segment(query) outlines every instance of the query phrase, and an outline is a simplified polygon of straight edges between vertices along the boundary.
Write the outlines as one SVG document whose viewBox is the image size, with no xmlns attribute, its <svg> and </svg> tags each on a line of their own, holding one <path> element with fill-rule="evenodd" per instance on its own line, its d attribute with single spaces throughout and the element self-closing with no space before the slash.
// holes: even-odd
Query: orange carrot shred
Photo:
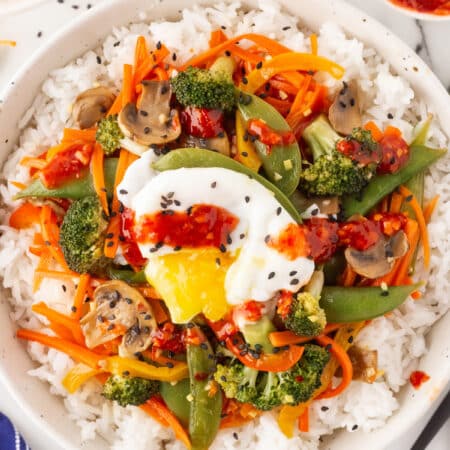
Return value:
<svg viewBox="0 0 450 450">
<path fill-rule="evenodd" d="M 116 97 L 107 114 L 108 116 L 113 115 L 115 115 L 119 113 L 122 107 L 122 92 L 120 92 Z"/>
<path fill-rule="evenodd" d="M 9 221 L 9 226 L 10 226 L 16 229 L 22 229 L 29 228 L 35 224 L 40 222 L 40 216 L 41 208 L 29 202 L 25 202 L 16 209 L 11 215 Z"/>
<path fill-rule="evenodd" d="M 305 433 L 309 431 L 309 408 L 310 407 L 306 406 L 303 411 L 301 415 L 298 418 L 298 427 L 299 431 L 304 432 L 306 432 Z"/>
<path fill-rule="evenodd" d="M 319 54 L 318 53 L 318 39 L 316 34 L 314 33 L 310 35 L 311 53 L 315 55 Z"/>
<path fill-rule="evenodd" d="M 81 141 L 85 143 L 94 143 L 96 135 L 96 128 L 91 128 L 80 130 L 81 129 L 64 128 L 63 137 L 61 143 L 71 143 L 74 141 Z"/>
<path fill-rule="evenodd" d="M 383 133 L 379 128 L 374 121 L 369 121 L 364 125 L 364 129 L 370 131 L 372 135 L 372 138 L 377 142 L 379 142 L 383 137 Z"/>
<path fill-rule="evenodd" d="M 391 196 L 390 205 L 390 209 L 389 207 L 390 212 L 395 213 L 401 212 L 400 211 L 403 201 L 403 197 L 402 195 L 395 192 L 393 192 Z"/>
<path fill-rule="evenodd" d="M 27 329 L 19 329 L 16 336 L 21 339 L 37 342 L 48 347 L 61 351 L 77 361 L 85 364 L 92 368 L 98 368 L 98 364 L 103 357 L 82 346 L 66 340 Z"/>
<path fill-rule="evenodd" d="M 424 252 L 424 263 L 425 267 L 429 268 L 430 258 L 430 248 L 427 228 L 425 219 L 423 213 L 422 209 L 417 199 L 414 195 L 409 189 L 402 185 L 399 190 L 402 195 L 409 200 L 410 198 L 409 204 L 414 212 L 418 223 Z"/>
<path fill-rule="evenodd" d="M 134 100 L 133 77 L 133 70 L 132 66 L 128 64 L 124 64 L 123 69 L 123 75 L 122 96 L 121 100 L 122 104 L 123 109 L 127 104 L 132 102 Z"/>
<path fill-rule="evenodd" d="M 104 159 L 104 153 L 102 148 L 100 144 L 96 143 L 94 149 L 91 160 L 91 169 L 93 178 L 93 182 L 94 188 L 100 200 L 103 209 L 106 215 L 109 215 L 107 196 L 105 185 L 104 172 L 104 167 L 103 163 Z"/>
<path fill-rule="evenodd" d="M 91 279 L 89 274 L 82 274 L 80 277 L 74 298 L 72 309 L 71 317 L 74 319 L 79 320 L 82 314 L 83 310 L 84 301 Z"/>
<path fill-rule="evenodd" d="M 269 339 L 271 343 L 274 347 L 282 347 L 286 345 L 290 345 L 303 343 L 308 342 L 314 339 L 314 337 L 308 336 L 300 336 L 291 331 L 287 330 L 285 331 L 281 331 L 271 332 L 269 335 Z M 323 332 L 325 335 L 330 333 L 342 327 L 344 324 L 327 324 Z"/>
<path fill-rule="evenodd" d="M 429 223 L 431 219 L 433 213 L 438 203 L 440 196 L 436 195 L 426 206 L 424 210 L 424 218 L 426 223 Z"/>
</svg>

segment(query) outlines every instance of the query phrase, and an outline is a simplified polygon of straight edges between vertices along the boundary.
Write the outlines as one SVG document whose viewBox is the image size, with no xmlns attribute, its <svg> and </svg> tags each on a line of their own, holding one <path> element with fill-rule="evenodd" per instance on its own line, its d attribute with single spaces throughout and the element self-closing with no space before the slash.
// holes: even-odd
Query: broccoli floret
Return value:
<svg viewBox="0 0 450 450">
<path fill-rule="evenodd" d="M 189 67 L 184 71 L 178 74 L 171 80 L 171 84 L 177 99 L 183 106 L 191 106 L 212 109 L 222 109 L 226 111 L 232 110 L 235 104 L 235 88 L 232 78 L 232 73 L 234 69 L 233 59 L 224 57 L 217 60 L 208 70 L 194 67 Z"/>
<path fill-rule="evenodd" d="M 259 372 L 242 364 L 238 360 L 234 360 L 230 365 L 217 365 L 217 369 L 214 375 L 215 379 L 221 386 L 227 398 L 235 398 L 240 401 L 253 403 L 257 396 L 257 392 L 256 383 Z"/>
<path fill-rule="evenodd" d="M 107 264 L 107 259 L 103 253 L 103 249 L 105 238 L 105 233 L 108 223 L 103 216 L 103 212 L 101 204 L 97 196 L 89 196 L 84 198 L 74 201 L 65 215 L 61 226 L 59 243 L 67 263 L 70 269 L 78 273 L 83 273 L 102 274 Z"/>
<path fill-rule="evenodd" d="M 303 137 L 312 152 L 313 162 L 302 173 L 300 178 L 299 189 L 310 195 L 316 195 L 321 196 L 350 194 L 360 192 L 366 185 L 375 173 L 377 164 L 373 163 L 367 164 L 360 164 L 336 150 L 336 144 L 343 139 L 332 127 L 326 118 L 322 114 L 304 130 Z M 367 149 L 377 145 L 372 141 L 370 133 L 357 129 L 349 138 L 356 140 Z"/>
<path fill-rule="evenodd" d="M 112 154 L 121 147 L 120 140 L 124 138 L 124 135 L 120 129 L 118 124 L 117 115 L 111 115 L 99 121 L 97 130 L 96 135 L 96 141 L 101 145 L 103 150 L 105 154 L 110 155 Z"/>
<path fill-rule="evenodd" d="M 140 405 L 144 403 L 152 396 L 159 392 L 159 383 L 158 381 L 135 377 L 125 377 L 117 375 L 112 375 L 107 380 L 103 387 L 102 395 L 109 400 L 116 401 L 119 405 L 124 407 L 128 405 Z"/>
<path fill-rule="evenodd" d="M 283 321 L 286 328 L 302 336 L 317 336 L 322 332 L 326 324 L 326 318 L 325 313 L 319 305 L 319 299 L 311 294 L 310 292 L 302 292 L 292 297 L 292 302 L 287 313 L 282 318 Z"/>
<path fill-rule="evenodd" d="M 297 364 L 287 371 L 281 372 L 260 372 L 246 367 L 238 361 L 234 360 L 228 365 L 217 365 L 218 370 L 215 375 L 216 380 L 222 388 L 227 398 L 234 398 L 242 402 L 249 402 L 259 409 L 264 410 L 270 410 L 281 405 L 295 405 L 308 400 L 320 385 L 322 372 L 329 359 L 329 354 L 324 348 L 306 343 L 303 356 Z"/>
</svg>

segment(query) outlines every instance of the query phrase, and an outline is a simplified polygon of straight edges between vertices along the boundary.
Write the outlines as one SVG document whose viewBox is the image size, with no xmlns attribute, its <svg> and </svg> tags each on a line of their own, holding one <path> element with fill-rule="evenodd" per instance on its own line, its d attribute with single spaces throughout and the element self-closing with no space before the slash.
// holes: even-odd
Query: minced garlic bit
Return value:
<svg viewBox="0 0 450 450">
<path fill-rule="evenodd" d="M 279 92 L 279 98 L 280 96 L 281 100 L 284 100 L 288 98 L 288 94 L 285 92 L 281 90 Z"/>
<path fill-rule="evenodd" d="M 382 282 L 380 286 L 381 288 L 381 290 L 386 291 L 388 291 L 388 286 L 386 282 Z"/>
<path fill-rule="evenodd" d="M 313 111 L 309 108 L 307 109 L 303 112 L 304 117 L 305 117 L 309 116 L 312 112 Z"/>
<path fill-rule="evenodd" d="M 158 117 L 159 122 L 162 124 L 166 123 L 168 119 L 168 117 L 163 113 L 161 113 Z"/>
<path fill-rule="evenodd" d="M 188 402 L 192 402 L 194 398 L 192 394 L 190 392 L 186 397 L 186 398 Z"/>
<path fill-rule="evenodd" d="M 287 171 L 292 169 L 293 167 L 292 160 L 290 159 L 286 159 L 288 160 L 284 160 L 283 163 L 285 170 L 287 170 Z"/>
<path fill-rule="evenodd" d="M 282 175 L 281 176 L 278 172 L 274 172 L 274 177 L 275 181 L 279 181 L 283 178 Z"/>
</svg>

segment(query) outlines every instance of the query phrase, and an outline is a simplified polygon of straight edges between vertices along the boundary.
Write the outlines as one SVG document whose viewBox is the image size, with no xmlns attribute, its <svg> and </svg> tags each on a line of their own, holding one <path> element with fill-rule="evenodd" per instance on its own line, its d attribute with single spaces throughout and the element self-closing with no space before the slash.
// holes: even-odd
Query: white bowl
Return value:
<svg viewBox="0 0 450 450">
<path fill-rule="evenodd" d="M 0 98 L 0 163 L 11 152 L 19 136 L 17 124 L 33 100 L 49 71 L 62 66 L 89 49 L 98 46 L 114 25 L 125 25 L 138 18 L 140 12 L 146 11 L 149 18 L 176 16 L 178 9 L 193 5 L 193 0 L 111 0 L 93 9 L 53 37 L 18 74 L 15 79 Z M 314 31 L 325 21 L 333 20 L 353 35 L 382 54 L 395 70 L 409 80 L 415 90 L 437 113 L 442 129 L 450 137 L 450 97 L 432 72 L 416 54 L 384 27 L 360 11 L 339 0 L 296 0 L 280 0 L 286 9 L 296 15 Z M 50 395 L 48 385 L 27 375 L 27 371 L 33 368 L 33 364 L 26 351 L 24 345 L 15 338 L 15 328 L 9 317 L 9 308 L 5 300 L 0 300 L 0 380 L 5 388 L 10 392 L 23 415 L 18 425 L 34 422 L 36 430 L 48 437 L 48 444 L 41 449 L 92 449 L 101 450 L 108 447 L 100 437 L 94 442 L 81 444 L 79 434 L 74 424 L 69 418 L 60 398 Z M 400 408 L 384 427 L 368 435 L 361 432 L 334 434 L 331 445 L 333 450 L 359 448 L 379 450 L 390 445 L 418 423 L 445 390 L 450 377 L 450 360 L 448 356 L 448 330 L 450 326 L 450 315 L 446 314 L 433 328 L 427 338 L 429 350 L 420 363 L 420 368 L 433 376 L 417 392 L 408 385 L 403 388 L 399 396 Z M 201 4 L 213 3 L 213 0 L 198 0 Z M 247 0 L 248 6 L 255 6 L 257 1 Z"/>
<path fill-rule="evenodd" d="M 450 20 L 450 14 L 446 15 L 439 15 L 435 14 L 416 11 L 416 10 L 401 6 L 391 2 L 390 0 L 384 0 L 388 5 L 397 11 L 402 13 L 410 17 L 421 20 L 428 21 L 446 21 Z"/>
</svg>

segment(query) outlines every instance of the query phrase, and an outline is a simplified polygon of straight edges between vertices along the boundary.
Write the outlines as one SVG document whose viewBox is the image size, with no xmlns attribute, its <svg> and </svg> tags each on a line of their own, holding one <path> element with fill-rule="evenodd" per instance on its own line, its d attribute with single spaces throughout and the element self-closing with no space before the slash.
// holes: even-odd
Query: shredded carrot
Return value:
<svg viewBox="0 0 450 450">
<path fill-rule="evenodd" d="M 16 336 L 21 339 L 37 342 L 49 347 L 53 348 L 66 354 L 75 360 L 83 363 L 93 368 L 98 368 L 98 364 L 103 357 L 84 347 L 69 341 L 27 329 L 19 329 Z"/>
<path fill-rule="evenodd" d="M 284 331 L 278 331 L 269 333 L 269 339 L 271 343 L 274 347 L 282 347 L 286 345 L 290 345 L 303 343 L 308 342 L 314 339 L 314 337 L 308 336 L 300 336 L 291 331 L 288 330 Z M 341 323 L 339 324 L 333 324 L 329 323 L 331 324 L 327 324 L 322 334 L 328 334 L 338 329 L 345 325 Z"/>
<path fill-rule="evenodd" d="M 264 99 L 267 103 L 268 103 L 272 105 L 282 116 L 286 116 L 288 114 L 291 107 L 291 103 L 288 101 L 284 100 L 280 100 L 274 97 L 270 96 L 269 96 Z"/>
<path fill-rule="evenodd" d="M 41 208 L 29 202 L 25 202 L 16 209 L 11 215 L 9 219 L 9 226 L 10 226 L 16 229 L 24 229 L 29 228 L 35 224 L 40 223 L 40 216 Z"/>
<path fill-rule="evenodd" d="M 212 48 L 226 41 L 227 37 L 226 36 L 222 30 L 218 29 L 211 32 L 209 43 L 209 47 Z"/>
<path fill-rule="evenodd" d="M 79 277 L 79 274 L 75 273 L 76 272 L 66 271 L 50 270 L 46 268 L 44 268 L 40 269 L 38 265 L 34 275 L 38 275 L 44 277 L 59 279 L 64 279 L 71 280 L 76 277 Z"/>
<path fill-rule="evenodd" d="M 116 171 L 113 193 L 112 208 L 112 217 L 109 223 L 106 235 L 112 237 L 105 240 L 104 251 L 106 257 L 113 258 L 116 254 L 118 246 L 119 240 L 121 221 L 120 214 L 119 216 L 120 203 L 117 196 L 117 187 L 120 183 L 130 163 L 130 154 L 126 149 L 121 149 L 118 164 Z"/>
<path fill-rule="evenodd" d="M 380 212 L 387 212 L 388 210 L 388 196 L 385 196 L 380 203 Z"/>
<path fill-rule="evenodd" d="M 103 209 L 106 215 L 109 215 L 107 196 L 105 185 L 104 172 L 104 153 L 102 148 L 100 144 L 96 143 L 94 149 L 91 160 L 91 169 L 93 181 L 94 188 L 100 200 Z"/>
<path fill-rule="evenodd" d="M 168 80 L 169 78 L 168 72 L 159 66 L 154 69 L 154 72 L 156 76 L 159 81 Z"/>
<path fill-rule="evenodd" d="M 94 143 L 95 141 L 97 128 L 91 128 L 80 130 L 81 129 L 64 128 L 62 141 L 61 142 L 62 144 L 67 143 L 72 143 L 75 141 L 81 141 L 84 143 Z M 49 156 L 48 159 L 52 159 Z"/>
<path fill-rule="evenodd" d="M 298 93 L 298 89 L 289 82 L 280 80 L 273 78 L 270 82 L 271 86 L 279 91 L 283 92 L 287 94 L 295 95 Z"/>
<path fill-rule="evenodd" d="M 21 159 L 20 164 L 23 166 L 36 169 L 41 170 L 47 165 L 47 161 L 44 159 L 36 157 L 30 157 L 26 156 Z"/>
<path fill-rule="evenodd" d="M 430 250 L 428 234 L 426 223 L 423 213 L 422 209 L 417 199 L 414 195 L 409 189 L 402 185 L 399 187 L 399 191 L 405 198 L 414 212 L 416 219 L 418 223 L 424 252 L 424 263 L 425 267 L 429 268 L 430 258 Z"/>
<path fill-rule="evenodd" d="M 8 45 L 12 47 L 15 47 L 17 43 L 15 42 L 17 41 L 11 40 L 0 40 L 0 45 Z"/>
<path fill-rule="evenodd" d="M 301 86 L 297 93 L 289 113 L 286 119 L 291 128 L 294 128 L 295 123 L 298 119 L 297 118 L 304 110 L 304 99 L 307 91 L 308 91 L 310 84 L 312 80 L 312 75 L 306 75 Z"/>
<path fill-rule="evenodd" d="M 280 72 L 279 76 L 287 81 L 292 84 L 295 88 L 300 89 L 304 81 L 305 76 L 302 74 L 298 72 L 294 71 L 288 71 L 284 72 Z"/>
<path fill-rule="evenodd" d="M 51 325 L 56 325 L 62 327 L 69 332 L 71 336 L 70 340 L 75 340 L 76 344 L 84 345 L 84 337 L 82 332 L 80 326 L 79 322 L 55 310 L 48 307 L 43 301 L 39 303 L 35 304 L 32 307 L 33 312 L 45 316 L 49 320 Z"/>
<path fill-rule="evenodd" d="M 145 412 L 155 418 L 155 416 L 160 418 L 159 423 L 166 423 L 165 427 L 166 426 L 170 426 L 174 432 L 177 439 L 181 441 L 186 447 L 189 450 L 191 449 L 191 443 L 188 434 L 182 426 L 179 421 L 176 417 L 167 407 L 161 400 L 155 397 L 151 397 L 146 403 L 140 406 Z"/>
<path fill-rule="evenodd" d="M 146 40 L 144 36 L 138 36 L 135 48 L 134 62 L 133 66 L 135 71 L 146 58 L 149 52 L 148 49 Z"/>
<path fill-rule="evenodd" d="M 354 285 L 357 275 L 357 274 L 349 264 L 347 264 L 342 277 L 342 285 L 346 287 L 349 287 Z"/>
<path fill-rule="evenodd" d="M 314 33 L 310 35 L 311 52 L 313 55 L 317 55 L 318 53 L 318 39 L 316 34 Z"/>
<path fill-rule="evenodd" d="M 91 279 L 89 274 L 82 274 L 80 277 L 74 298 L 72 309 L 71 317 L 76 320 L 79 320 L 82 315 L 83 309 L 84 301 Z"/>
<path fill-rule="evenodd" d="M 372 138 L 377 142 L 379 142 L 383 137 L 383 133 L 379 128 L 374 121 L 369 121 L 364 125 L 364 129 L 370 131 L 372 135 Z"/>
<path fill-rule="evenodd" d="M 135 71 L 133 83 L 134 87 L 136 87 L 146 77 L 155 69 L 170 53 L 168 49 L 162 44 L 161 47 L 150 53 L 146 58 Z"/>
<path fill-rule="evenodd" d="M 212 48 L 211 48 L 187 61 L 179 70 L 184 70 L 190 66 L 197 66 L 201 65 L 213 57 L 227 50 L 232 44 L 245 39 L 252 41 L 264 48 L 272 55 L 276 55 L 288 52 L 290 52 L 290 49 L 280 44 L 276 41 L 259 34 L 248 33 L 234 37 Z"/>
<path fill-rule="evenodd" d="M 440 197 L 439 195 L 436 195 L 426 206 L 424 209 L 424 218 L 426 223 L 429 223 L 431 219 L 433 213 L 436 207 Z"/>
<path fill-rule="evenodd" d="M 122 102 L 122 108 L 126 106 L 126 105 L 134 100 L 133 77 L 133 67 L 129 64 L 124 64 L 123 69 L 123 79 L 122 92 L 121 90 L 122 96 L 121 100 Z"/>
<path fill-rule="evenodd" d="M 386 127 L 384 131 L 384 136 L 392 136 L 401 137 L 402 135 L 402 134 L 401 130 L 396 127 L 390 125 Z"/>
<path fill-rule="evenodd" d="M 306 406 L 303 411 L 301 415 L 298 418 L 298 427 L 299 431 L 304 432 L 306 432 L 305 433 L 309 431 L 309 406 Z"/>
<path fill-rule="evenodd" d="M 122 107 L 122 93 L 120 92 L 116 97 L 107 114 L 108 116 L 113 115 L 115 115 L 119 113 Z"/>
<path fill-rule="evenodd" d="M 68 269 L 65 259 L 58 242 L 59 240 L 59 228 L 56 222 L 56 216 L 52 209 L 49 205 L 44 205 L 41 207 L 40 220 L 41 230 L 43 238 L 45 242 L 48 247 L 51 254 L 54 258 L 64 269 Z"/>
<path fill-rule="evenodd" d="M 8 181 L 8 182 L 18 189 L 22 190 L 26 188 L 26 184 L 17 181 L 11 180 Z"/>
<path fill-rule="evenodd" d="M 333 387 L 329 387 L 316 398 L 330 398 L 336 396 L 345 390 L 351 382 L 353 374 L 353 367 L 350 359 L 346 351 L 334 340 L 324 335 L 322 335 L 315 338 L 316 341 L 321 345 L 325 347 L 330 345 L 330 350 L 333 355 L 339 363 L 341 367 L 342 371 L 342 378 L 340 384 L 334 388 Z"/>
<path fill-rule="evenodd" d="M 33 286 L 33 292 L 36 292 L 40 287 L 45 275 L 39 272 L 46 269 L 47 271 L 52 259 L 49 251 L 46 247 L 41 253 L 39 262 L 36 269 L 34 273 Z"/>
<path fill-rule="evenodd" d="M 54 322 L 50 321 L 50 324 L 47 326 L 60 338 L 73 342 L 74 340 L 73 334 L 65 327 L 64 326 Z"/>
<path fill-rule="evenodd" d="M 403 197 L 402 195 L 395 192 L 393 192 L 391 196 L 390 202 L 390 206 L 389 211 L 393 213 L 397 213 L 400 212 L 401 207 L 403 203 Z"/>
</svg>

